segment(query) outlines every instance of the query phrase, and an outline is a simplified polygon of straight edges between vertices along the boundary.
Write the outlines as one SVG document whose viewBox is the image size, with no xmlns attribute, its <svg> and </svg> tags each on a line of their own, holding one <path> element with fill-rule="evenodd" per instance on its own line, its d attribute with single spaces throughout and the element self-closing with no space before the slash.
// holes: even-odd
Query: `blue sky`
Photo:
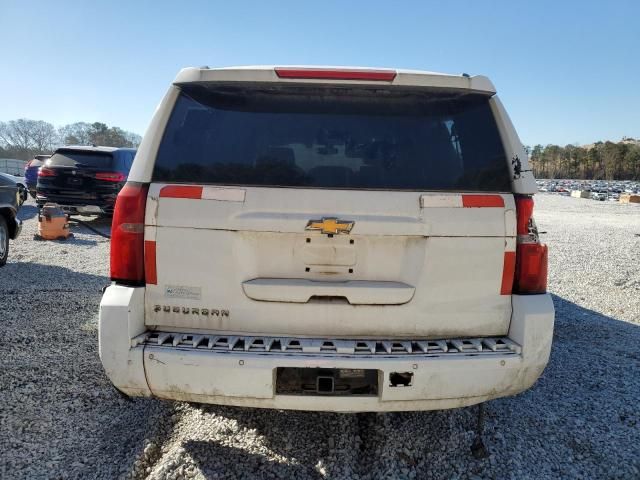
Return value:
<svg viewBox="0 0 640 480">
<path fill-rule="evenodd" d="M 261 1 L 66 1 L 0 0 L 0 121 L 21 118 L 43 119 L 58 125 L 78 121 L 101 121 L 143 134 L 158 102 L 180 67 L 201 65 L 218 66 L 257 64 L 322 64 L 412 68 L 455 73 L 486 74 L 492 79 L 525 144 L 585 144 L 601 139 L 617 140 L 624 135 L 640 138 L 640 1 L 448 1 Z"/>
</svg>

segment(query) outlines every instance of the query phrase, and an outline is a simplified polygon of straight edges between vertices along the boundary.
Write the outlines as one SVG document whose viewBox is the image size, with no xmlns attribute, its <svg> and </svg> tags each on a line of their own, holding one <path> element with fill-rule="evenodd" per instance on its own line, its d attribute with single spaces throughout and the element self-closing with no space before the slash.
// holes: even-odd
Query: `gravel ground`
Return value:
<svg viewBox="0 0 640 480">
<path fill-rule="evenodd" d="M 475 460 L 468 452 L 473 438 L 474 408 L 435 412 L 351 415 L 257 410 L 172 403 L 149 399 L 124 400 L 110 387 L 98 360 L 96 322 L 101 287 L 107 284 L 108 240 L 75 226 L 75 238 L 64 242 L 33 242 L 36 225 L 34 204 L 26 204 L 21 213 L 26 222 L 22 237 L 12 243 L 9 264 L 0 271 L 0 478 L 363 478 L 640 478 L 640 274 L 640 207 L 547 195 L 537 196 L 536 219 L 551 250 L 550 287 L 557 310 L 555 338 L 550 365 L 534 388 L 518 396 L 488 402 L 485 440 L 491 455 L 486 460 Z M 100 229 L 109 230 L 106 223 L 94 222 Z"/>
</svg>

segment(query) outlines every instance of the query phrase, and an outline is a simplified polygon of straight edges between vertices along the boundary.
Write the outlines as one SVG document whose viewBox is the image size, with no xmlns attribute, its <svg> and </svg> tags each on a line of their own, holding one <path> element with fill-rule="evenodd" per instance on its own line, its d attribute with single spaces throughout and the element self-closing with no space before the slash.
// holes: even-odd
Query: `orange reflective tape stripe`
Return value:
<svg viewBox="0 0 640 480">
<path fill-rule="evenodd" d="M 504 252 L 504 259 L 502 279 L 501 290 L 500 295 L 511 295 L 514 280 L 516 261 L 516 252 Z"/>
<path fill-rule="evenodd" d="M 469 195 L 463 194 L 462 199 L 463 207 L 468 208 L 496 207 L 505 207 L 504 200 L 501 195 Z"/>
<path fill-rule="evenodd" d="M 168 185 L 161 188 L 159 197 L 170 198 L 200 199 L 202 195 L 203 187 L 201 186 Z"/>
<path fill-rule="evenodd" d="M 157 285 L 157 278 L 156 255 L 156 241 L 147 241 L 146 239 L 144 243 L 145 245 L 144 261 L 145 267 L 145 283 Z"/>
</svg>

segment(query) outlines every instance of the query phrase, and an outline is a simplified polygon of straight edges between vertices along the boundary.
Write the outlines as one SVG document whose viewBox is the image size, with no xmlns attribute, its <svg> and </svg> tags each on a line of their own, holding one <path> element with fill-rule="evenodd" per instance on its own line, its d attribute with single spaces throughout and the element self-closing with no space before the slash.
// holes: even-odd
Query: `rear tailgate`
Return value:
<svg viewBox="0 0 640 480">
<path fill-rule="evenodd" d="M 146 324 L 160 329 L 209 330 L 253 334 L 348 337 L 441 337 L 502 335 L 507 332 L 511 313 L 511 288 L 516 229 L 515 207 L 506 157 L 486 96 L 453 92 L 324 86 L 196 85 L 183 87 L 159 149 L 146 206 Z"/>
<path fill-rule="evenodd" d="M 187 187 L 180 189 L 157 183 L 149 189 L 146 232 L 148 272 L 155 270 L 155 280 L 147 275 L 146 321 L 148 325 L 270 334 L 353 336 L 412 336 L 439 337 L 505 334 L 511 316 L 511 266 L 505 264 L 506 253 L 515 251 L 515 207 L 512 194 L 474 195 L 395 192 L 391 202 L 387 192 L 324 191 L 287 189 L 248 188 Z M 335 217 L 355 223 L 349 235 L 328 235 L 304 229 L 309 220 Z"/>
</svg>

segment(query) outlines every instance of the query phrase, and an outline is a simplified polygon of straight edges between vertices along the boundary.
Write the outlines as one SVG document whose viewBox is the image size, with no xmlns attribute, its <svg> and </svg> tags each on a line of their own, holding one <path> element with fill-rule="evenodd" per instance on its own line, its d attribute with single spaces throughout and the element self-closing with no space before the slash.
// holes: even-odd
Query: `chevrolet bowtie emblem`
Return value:
<svg viewBox="0 0 640 480">
<path fill-rule="evenodd" d="M 320 231 L 324 234 L 332 234 L 349 233 L 353 227 L 355 222 L 351 221 L 339 220 L 336 218 L 323 218 L 320 220 L 311 220 L 306 224 L 305 230 L 312 231 Z"/>
</svg>

